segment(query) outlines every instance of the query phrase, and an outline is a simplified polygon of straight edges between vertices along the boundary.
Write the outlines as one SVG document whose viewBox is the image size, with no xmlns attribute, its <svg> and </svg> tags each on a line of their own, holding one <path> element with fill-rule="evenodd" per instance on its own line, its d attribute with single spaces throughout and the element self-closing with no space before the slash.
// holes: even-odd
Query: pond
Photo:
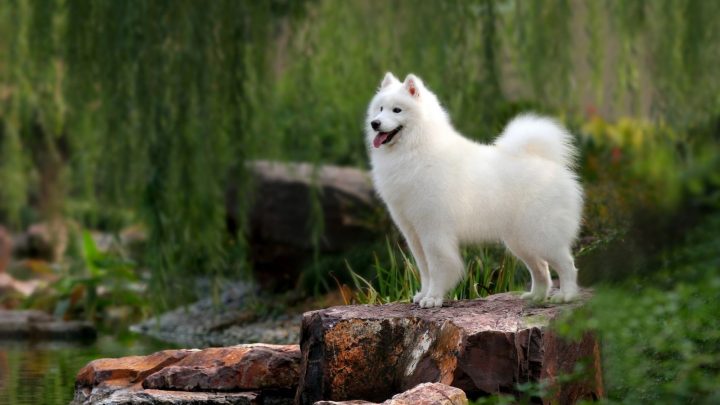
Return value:
<svg viewBox="0 0 720 405">
<path fill-rule="evenodd" d="M 171 345 L 135 335 L 127 334 L 122 336 L 105 335 L 90 343 L 70 342 L 52 342 L 0 341 L 0 405 L 45 405 L 68 404 L 73 398 L 75 376 L 80 369 L 91 360 L 106 357 L 117 357 L 133 355 L 145 355 L 163 349 L 172 348 Z"/>
</svg>

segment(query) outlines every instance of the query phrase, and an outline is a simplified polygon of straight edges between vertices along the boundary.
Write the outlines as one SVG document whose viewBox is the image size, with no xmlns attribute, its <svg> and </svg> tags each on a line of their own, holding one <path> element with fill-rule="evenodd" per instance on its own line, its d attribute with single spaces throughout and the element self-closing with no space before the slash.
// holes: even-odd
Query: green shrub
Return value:
<svg viewBox="0 0 720 405">
<path fill-rule="evenodd" d="M 606 286 L 599 288 L 590 303 L 558 326 L 559 331 L 571 337 L 578 337 L 584 330 L 595 330 L 601 339 L 604 377 L 609 402 L 633 404 L 644 403 L 691 403 L 708 404 L 720 402 L 720 328 L 718 324 L 718 303 L 720 299 L 720 256 L 717 249 L 720 244 L 720 212 L 706 218 L 702 225 L 690 232 L 685 242 L 680 247 L 662 254 L 665 264 L 660 272 L 648 278 L 629 281 L 620 286 Z"/>
<path fill-rule="evenodd" d="M 62 266 L 57 280 L 46 288 L 36 292 L 23 303 L 27 307 L 43 309 L 52 312 L 58 317 L 65 319 L 85 319 L 99 322 L 101 326 L 113 327 L 112 323 L 119 323 L 119 327 L 141 318 L 148 309 L 148 300 L 146 294 L 146 281 L 141 280 L 136 264 L 122 252 L 114 250 L 100 251 L 88 230 L 78 234 L 76 246 L 79 250 L 79 257 L 70 260 L 66 266 Z"/>
</svg>

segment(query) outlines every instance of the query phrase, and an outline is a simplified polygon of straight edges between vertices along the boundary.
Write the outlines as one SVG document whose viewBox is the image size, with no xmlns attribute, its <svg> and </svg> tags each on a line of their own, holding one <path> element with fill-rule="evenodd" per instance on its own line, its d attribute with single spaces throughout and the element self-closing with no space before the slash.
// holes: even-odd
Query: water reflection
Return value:
<svg viewBox="0 0 720 405">
<path fill-rule="evenodd" d="M 65 342 L 28 342 L 0 341 L 0 405 L 44 405 L 67 404 L 72 400 L 75 376 L 81 367 L 91 360 L 104 357 L 117 357 L 133 355 L 143 355 L 171 347 L 166 344 L 133 335 L 125 336 L 104 336 L 91 343 Z"/>
</svg>

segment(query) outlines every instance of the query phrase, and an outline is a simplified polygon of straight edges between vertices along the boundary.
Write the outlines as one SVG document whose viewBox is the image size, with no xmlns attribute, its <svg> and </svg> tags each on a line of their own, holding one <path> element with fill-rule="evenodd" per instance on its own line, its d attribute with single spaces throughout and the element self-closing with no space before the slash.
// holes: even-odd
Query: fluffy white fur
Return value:
<svg viewBox="0 0 720 405">
<path fill-rule="evenodd" d="M 521 115 L 512 120 L 492 145 L 479 144 L 464 137 L 455 130 L 435 95 L 412 73 L 402 83 L 388 72 L 368 108 L 366 132 L 375 187 L 387 206 L 394 221 L 403 234 L 417 263 L 421 278 L 421 289 L 412 300 L 425 308 L 441 306 L 445 295 L 464 277 L 464 266 L 458 246 L 499 240 L 527 266 L 532 276 L 532 288 L 522 297 L 537 300 L 546 300 L 551 284 L 549 265 L 559 274 L 560 291 L 550 299 L 559 302 L 572 300 L 579 293 L 571 247 L 579 231 L 583 199 L 581 187 L 572 169 L 575 153 L 571 135 L 554 120 L 534 115 Z"/>
</svg>

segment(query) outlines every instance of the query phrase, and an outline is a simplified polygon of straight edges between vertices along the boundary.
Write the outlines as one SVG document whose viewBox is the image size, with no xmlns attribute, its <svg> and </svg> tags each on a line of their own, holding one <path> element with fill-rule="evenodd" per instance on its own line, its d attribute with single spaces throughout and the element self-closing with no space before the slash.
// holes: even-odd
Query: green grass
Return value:
<svg viewBox="0 0 720 405">
<path fill-rule="evenodd" d="M 396 245 L 386 240 L 386 260 L 382 262 L 376 254 L 371 278 L 361 276 L 347 263 L 355 288 L 354 301 L 361 304 L 380 304 L 394 302 L 409 302 L 420 287 L 419 274 L 416 265 L 411 256 L 400 245 Z M 466 265 L 466 278 L 447 296 L 452 299 L 474 299 L 497 293 L 521 289 L 527 276 L 522 264 L 498 247 L 487 247 L 483 248 L 467 248 L 462 250 Z"/>
</svg>

